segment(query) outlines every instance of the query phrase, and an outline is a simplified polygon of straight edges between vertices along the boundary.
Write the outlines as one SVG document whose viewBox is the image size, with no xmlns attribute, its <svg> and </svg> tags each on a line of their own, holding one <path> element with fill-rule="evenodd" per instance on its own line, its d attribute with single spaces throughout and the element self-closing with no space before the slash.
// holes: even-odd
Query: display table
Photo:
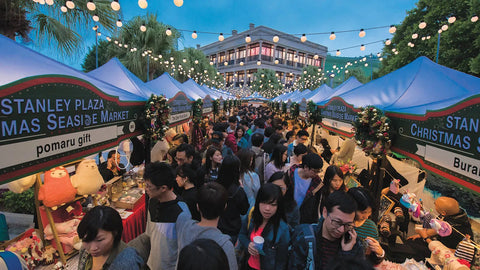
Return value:
<svg viewBox="0 0 480 270">
<path fill-rule="evenodd" d="M 123 227 L 122 240 L 127 243 L 135 238 L 141 234 L 145 231 L 146 223 L 146 218 L 147 214 L 145 204 L 145 194 L 138 200 L 138 204 L 130 211 L 134 212 L 125 219 L 122 219 Z"/>
</svg>

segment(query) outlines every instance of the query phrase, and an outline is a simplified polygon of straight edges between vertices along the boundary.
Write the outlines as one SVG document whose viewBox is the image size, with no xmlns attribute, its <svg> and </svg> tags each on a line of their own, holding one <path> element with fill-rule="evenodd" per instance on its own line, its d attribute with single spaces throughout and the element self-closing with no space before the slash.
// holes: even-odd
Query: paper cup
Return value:
<svg viewBox="0 0 480 270">
<path fill-rule="evenodd" d="M 255 236 L 253 239 L 254 245 L 255 243 L 255 248 L 259 251 L 263 249 L 264 239 L 263 237 L 259 236 Z"/>
</svg>

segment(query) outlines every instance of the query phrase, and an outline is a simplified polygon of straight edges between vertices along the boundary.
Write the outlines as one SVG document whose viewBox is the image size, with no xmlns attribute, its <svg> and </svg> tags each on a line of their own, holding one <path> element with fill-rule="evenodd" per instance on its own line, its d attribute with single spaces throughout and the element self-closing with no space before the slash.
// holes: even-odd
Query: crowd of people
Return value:
<svg viewBox="0 0 480 270">
<path fill-rule="evenodd" d="M 374 198 L 368 188 L 360 187 L 347 189 L 338 161 L 351 159 L 355 148 L 353 140 L 347 140 L 341 149 L 331 149 L 327 140 L 321 139 L 322 153 L 308 143 L 311 134 L 297 125 L 290 123 L 264 107 L 256 108 L 249 106 L 234 109 L 228 118 L 223 116 L 216 122 L 205 119 L 201 126 L 205 142 L 200 145 L 190 144 L 188 136 L 169 131 L 163 140 L 155 145 L 152 152 L 152 162 L 144 167 L 145 191 L 149 198 L 146 232 L 127 244 L 121 242 L 122 224 L 117 211 L 99 205 L 86 214 L 78 228 L 79 237 L 83 240 L 79 269 L 177 269 L 181 270 L 206 269 L 372 269 L 386 258 L 395 261 L 418 256 L 417 245 L 425 247 L 436 233 L 431 229 L 420 230 L 419 235 L 403 241 L 401 245 L 395 240 L 391 240 L 397 229 L 394 221 L 386 219 L 378 225 L 370 218 L 375 210 Z M 438 213 L 447 218 L 464 214 L 454 199 L 441 197 L 436 204 Z M 462 233 L 473 236 L 467 220 L 456 218 L 452 225 Z M 449 242 L 449 248 L 454 247 L 463 237 L 444 237 L 436 235 L 438 240 Z M 107 161 L 102 169 L 117 172 L 117 168 Z"/>
</svg>

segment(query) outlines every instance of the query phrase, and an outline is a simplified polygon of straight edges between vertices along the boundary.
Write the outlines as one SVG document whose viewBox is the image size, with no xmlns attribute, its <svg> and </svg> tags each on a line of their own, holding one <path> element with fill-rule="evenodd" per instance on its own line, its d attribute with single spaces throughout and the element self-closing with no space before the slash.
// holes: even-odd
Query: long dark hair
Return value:
<svg viewBox="0 0 480 270">
<path fill-rule="evenodd" d="M 263 217 L 260 212 L 260 203 L 277 203 L 277 210 L 275 214 L 269 219 L 262 233 L 262 237 L 266 237 L 267 234 L 273 225 L 274 238 L 272 239 L 275 241 L 281 219 L 286 220 L 285 215 L 284 205 L 282 193 L 280 187 L 271 183 L 265 183 L 258 191 L 253 212 L 252 215 L 252 219 L 255 230 L 259 228 L 263 222 Z"/>
<path fill-rule="evenodd" d="M 217 148 L 213 146 L 209 146 L 207 150 L 205 156 L 205 164 L 206 172 L 209 173 L 212 168 L 212 162 L 213 162 L 212 158 L 216 151 L 218 151 L 221 153 L 220 149 Z"/>
<path fill-rule="evenodd" d="M 242 175 L 248 172 L 250 172 L 254 171 L 255 167 L 253 160 L 253 158 L 255 154 L 252 150 L 248 149 L 240 149 L 237 153 L 236 155 L 239 159 L 241 164 L 240 167 L 240 175 Z"/>
<path fill-rule="evenodd" d="M 281 144 L 277 144 L 274 148 L 272 154 L 272 161 L 275 166 L 277 169 L 281 169 L 285 164 L 285 163 L 282 159 L 283 157 L 283 153 L 287 151 L 288 148 L 285 146 Z"/>
<path fill-rule="evenodd" d="M 341 178 L 344 179 L 344 175 L 342 171 L 338 166 L 334 165 L 329 165 L 326 170 L 323 181 L 324 186 L 320 189 L 320 193 L 322 197 L 322 202 L 320 203 L 321 211 L 325 205 L 325 203 L 324 205 L 326 199 L 329 195 L 329 191 L 332 179 L 337 175 Z M 339 190 L 344 191 L 346 191 L 346 187 L 344 182 L 343 181 L 342 185 Z"/>
<path fill-rule="evenodd" d="M 294 198 L 294 191 L 291 185 L 290 179 L 287 173 L 286 173 L 282 171 L 278 171 L 278 172 L 273 173 L 271 177 L 268 179 L 268 183 L 272 183 L 277 180 L 282 180 L 285 184 L 287 189 L 285 195 L 283 195 L 284 205 L 285 203 L 285 209 L 286 213 L 287 213 L 293 210 L 297 205 L 297 204 Z"/>
<path fill-rule="evenodd" d="M 240 180 L 240 161 L 236 156 L 232 155 L 227 155 L 223 160 L 219 170 L 218 175 L 217 181 L 226 189 L 228 190 L 230 186 L 234 184 L 238 186 L 240 185 L 239 178 Z"/>
</svg>

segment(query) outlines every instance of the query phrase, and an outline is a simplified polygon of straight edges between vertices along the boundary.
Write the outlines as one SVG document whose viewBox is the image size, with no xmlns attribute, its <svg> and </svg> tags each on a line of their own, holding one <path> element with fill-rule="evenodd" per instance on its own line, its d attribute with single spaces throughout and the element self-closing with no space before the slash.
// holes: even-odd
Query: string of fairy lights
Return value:
<svg viewBox="0 0 480 270">
<path fill-rule="evenodd" d="M 218 79 L 222 76 L 217 72 L 214 78 L 209 78 L 206 69 L 203 74 L 202 72 L 193 73 L 194 69 L 193 67 L 187 70 L 181 64 L 175 65 L 174 58 L 170 56 L 169 60 L 162 59 L 162 55 L 157 55 L 151 50 L 147 50 L 140 54 L 144 57 L 148 57 L 169 69 L 172 76 L 176 71 L 193 79 L 200 84 L 205 84 L 211 87 L 222 88 L 227 88 L 223 85 L 223 80 Z M 329 40 L 335 40 L 338 34 L 357 32 L 360 39 L 365 37 L 368 31 L 388 29 L 388 33 L 393 34 L 397 31 L 396 26 L 392 24 L 388 26 L 379 26 L 367 28 L 308 33 L 299 33 L 287 34 L 289 37 L 294 36 L 298 36 L 301 42 L 307 42 L 308 36 L 325 35 L 329 35 Z M 303 86 L 308 85 L 312 85 L 327 80 L 328 77 L 333 77 L 341 72 L 348 73 L 350 68 L 356 68 L 356 64 L 363 64 L 368 67 L 366 56 L 357 60 L 348 63 L 344 66 L 339 67 L 335 66 L 330 70 L 326 70 L 318 69 L 318 74 L 308 74 L 307 78 L 302 82 Z M 383 42 L 393 54 L 398 54 L 399 50 L 388 37 L 387 39 L 331 50 L 327 52 L 340 56 L 343 51 L 358 48 L 363 52 L 367 45 Z M 418 25 L 419 31 L 411 35 L 412 40 L 406 45 L 412 49 L 416 43 L 430 39 L 435 33 L 420 35 L 421 31 L 426 28 L 427 24 L 423 19 Z M 187 29 L 176 29 L 181 32 L 190 33 L 191 39 L 197 39 L 200 34 L 213 35 L 218 35 L 218 41 L 223 42 L 228 35 L 218 32 L 202 31 Z M 95 13 L 96 7 L 95 0 L 87 0 L 86 7 L 94 22 L 98 22 L 101 18 Z M 76 6 L 75 2 L 85 2 L 85 0 L 67 0 L 60 8 L 61 12 L 66 13 L 75 8 Z M 453 14 L 447 18 L 445 23 L 437 30 L 438 34 L 448 30 L 450 25 L 454 23 L 457 19 Z M 297 80 L 292 83 L 290 82 L 281 83 L 284 89 L 279 94 L 300 87 Z M 138 49 L 128 44 L 123 44 L 118 40 L 114 40 L 107 36 L 108 41 L 114 41 L 116 45 L 135 53 Z M 120 0 L 112 0 L 110 3 L 111 9 L 117 12 L 121 9 Z M 51 6 L 55 4 L 55 0 L 34 0 L 32 1 L 42 5 L 46 4 Z M 145 10 L 148 6 L 148 0 L 138 0 L 138 6 Z M 272 41 L 275 43 L 286 37 L 278 34 L 271 37 Z M 183 7 L 183 0 L 173 0 L 174 5 L 178 7 Z M 474 13 L 470 18 L 470 22 L 474 23 L 478 21 L 478 16 Z M 251 36 L 247 34 L 244 41 L 249 44 L 255 36 Z M 147 26 L 143 23 L 139 29 L 142 33 L 147 31 Z M 118 19 L 115 24 L 119 28 L 123 26 L 122 20 Z M 166 28 L 166 35 L 172 35 L 172 28 Z M 377 53 L 378 62 L 383 60 L 382 54 Z M 98 36 L 102 36 L 96 25 L 94 28 Z M 319 55 L 314 55 L 314 59 L 318 59 Z M 251 93 L 246 92 L 241 95 L 248 95 Z M 198 60 L 194 60 L 195 64 L 198 64 Z M 209 65 L 215 65 L 211 61 Z M 245 84 L 243 84 L 242 91 L 243 91 Z"/>
</svg>

